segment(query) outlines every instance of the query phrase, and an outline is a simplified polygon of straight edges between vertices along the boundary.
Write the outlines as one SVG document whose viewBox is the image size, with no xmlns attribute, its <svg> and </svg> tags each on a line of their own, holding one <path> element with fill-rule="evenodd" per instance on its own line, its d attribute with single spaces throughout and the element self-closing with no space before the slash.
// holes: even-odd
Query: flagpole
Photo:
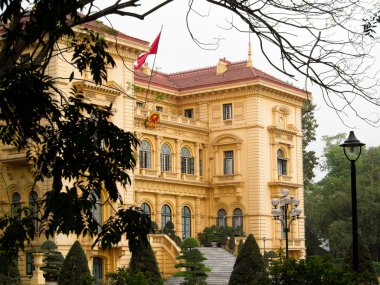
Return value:
<svg viewBox="0 0 380 285">
<path fill-rule="evenodd" d="M 156 58 L 158 51 L 159 44 L 157 47 L 157 52 L 155 54 L 152 68 L 149 78 L 148 85 L 147 89 L 146 94 L 144 105 L 144 109 L 146 107 L 148 94 L 150 89 L 151 82 L 154 69 Z M 160 34 L 161 34 L 163 28 L 163 24 L 161 27 Z"/>
</svg>

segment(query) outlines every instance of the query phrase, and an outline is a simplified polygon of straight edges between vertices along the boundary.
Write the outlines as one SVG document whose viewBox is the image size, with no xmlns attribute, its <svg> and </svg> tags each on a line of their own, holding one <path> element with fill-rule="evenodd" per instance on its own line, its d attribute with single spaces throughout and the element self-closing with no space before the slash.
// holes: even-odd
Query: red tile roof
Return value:
<svg viewBox="0 0 380 285">
<path fill-rule="evenodd" d="M 136 38 L 127 35 L 113 28 L 106 25 L 102 22 L 97 20 L 98 21 L 93 21 L 82 24 L 81 26 L 86 27 L 91 30 L 93 30 L 99 32 L 107 32 L 119 38 L 125 39 L 136 43 L 144 45 L 148 45 L 150 43 L 149 42 Z"/>
<path fill-rule="evenodd" d="M 220 59 L 228 64 L 227 71 L 222 74 L 216 75 L 216 66 L 209 67 L 174 73 L 168 74 L 154 71 L 151 81 L 151 85 L 154 85 L 171 89 L 175 91 L 182 91 L 218 85 L 218 86 L 255 80 L 262 80 L 285 87 L 292 89 L 299 92 L 306 92 L 274 77 L 258 69 L 251 67 L 247 67 L 247 61 L 243 61 L 231 63 L 224 59 Z M 147 83 L 150 77 L 143 73 L 143 67 L 135 71 L 135 82 Z"/>
</svg>

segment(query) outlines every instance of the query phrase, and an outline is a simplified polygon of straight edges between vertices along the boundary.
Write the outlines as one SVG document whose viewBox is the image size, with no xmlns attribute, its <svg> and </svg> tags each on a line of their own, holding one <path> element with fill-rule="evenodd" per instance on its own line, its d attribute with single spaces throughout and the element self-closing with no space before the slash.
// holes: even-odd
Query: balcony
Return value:
<svg viewBox="0 0 380 285">
<path fill-rule="evenodd" d="M 161 113 L 160 120 L 161 122 L 166 123 L 178 124 L 183 126 L 183 125 L 191 127 L 203 128 L 207 129 L 209 125 L 205 122 L 204 122 L 190 118 L 185 117 L 172 114 L 165 113 Z M 145 109 L 147 108 L 135 108 L 135 117 L 143 117 L 144 119 L 148 116 L 149 116 L 152 111 L 153 113 L 153 110 Z"/>
<path fill-rule="evenodd" d="M 24 150 L 18 151 L 18 150 L 15 146 L 5 145 L 1 145 L 0 148 L 0 161 L 7 162 L 18 161 L 22 160 L 26 161 L 26 151 Z"/>
<path fill-rule="evenodd" d="M 162 172 L 161 173 L 161 177 L 166 178 L 173 179 L 177 179 L 179 178 L 179 174 L 175 172 L 164 171 Z"/>
<path fill-rule="evenodd" d="M 157 177 L 158 175 L 158 171 L 154 169 L 144 168 L 140 168 L 139 171 L 140 174 L 146 176 L 152 176 Z"/>
<path fill-rule="evenodd" d="M 212 186 L 229 186 L 227 185 L 234 186 L 240 186 L 243 184 L 242 175 L 240 174 L 234 174 L 230 175 L 225 175 L 213 176 L 212 179 Z"/>
</svg>

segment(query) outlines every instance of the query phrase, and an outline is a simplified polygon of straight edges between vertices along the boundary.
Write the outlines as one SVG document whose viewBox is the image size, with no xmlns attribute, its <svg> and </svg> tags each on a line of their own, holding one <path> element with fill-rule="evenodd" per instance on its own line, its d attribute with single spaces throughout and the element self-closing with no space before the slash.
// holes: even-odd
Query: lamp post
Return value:
<svg viewBox="0 0 380 285">
<path fill-rule="evenodd" d="M 360 142 L 355 136 L 353 131 L 350 131 L 348 138 L 339 146 L 343 147 L 344 153 L 347 158 L 351 164 L 351 185 L 352 207 L 352 226 L 353 260 L 353 268 L 355 272 L 358 272 L 358 237 L 357 214 L 357 209 L 356 186 L 356 168 L 355 163 L 360 156 L 362 148 L 365 144 Z"/>
<path fill-rule="evenodd" d="M 293 198 L 289 197 L 289 190 L 283 188 L 282 192 L 282 196 L 279 200 L 277 197 L 272 199 L 272 207 L 273 205 L 272 214 L 274 220 L 279 220 L 283 227 L 283 232 L 285 233 L 286 251 L 286 260 L 289 256 L 288 239 L 288 234 L 290 230 L 291 223 L 296 219 L 298 219 L 302 211 L 300 208 L 298 208 L 300 201 L 295 197 Z"/>
</svg>

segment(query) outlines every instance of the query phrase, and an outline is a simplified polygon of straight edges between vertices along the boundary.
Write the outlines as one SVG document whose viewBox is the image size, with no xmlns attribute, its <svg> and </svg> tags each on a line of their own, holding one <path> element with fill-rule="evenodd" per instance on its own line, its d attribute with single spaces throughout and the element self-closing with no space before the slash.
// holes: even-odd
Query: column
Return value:
<svg viewBox="0 0 380 285">
<path fill-rule="evenodd" d="M 214 159 L 215 171 L 215 175 L 221 175 L 219 162 L 218 147 L 219 146 L 214 146 Z"/>
<path fill-rule="evenodd" d="M 181 198 L 180 196 L 176 196 L 176 205 L 175 203 L 176 210 L 176 214 L 174 223 L 175 225 L 175 229 L 176 235 L 182 238 L 182 219 L 181 202 Z"/>
<path fill-rule="evenodd" d="M 194 173 L 196 176 L 198 181 L 199 177 L 199 173 L 200 175 L 199 168 L 199 152 L 200 146 L 199 148 L 200 144 L 199 143 L 195 143 L 195 147 L 194 164 Z"/>
<path fill-rule="evenodd" d="M 181 161 L 180 157 L 181 151 L 181 145 L 182 141 L 178 139 L 177 138 L 176 142 L 175 165 L 175 171 L 173 168 L 173 172 L 175 172 L 181 174 Z"/>
<path fill-rule="evenodd" d="M 241 174 L 241 162 L 242 164 L 241 157 L 241 144 L 237 144 L 236 149 L 236 174 Z"/>
<path fill-rule="evenodd" d="M 156 171 L 161 172 L 160 160 L 161 148 L 161 144 L 162 138 L 161 136 L 157 136 L 155 137 L 156 141 L 155 158 L 155 170 L 158 170 Z"/>
<path fill-rule="evenodd" d="M 288 153 L 287 172 L 287 176 L 293 176 L 293 164 L 294 166 L 297 161 L 297 158 L 293 156 L 294 150 L 293 152 L 294 146 L 295 145 L 289 145 L 288 149 Z"/>
<path fill-rule="evenodd" d="M 157 194 L 155 196 L 155 222 L 157 223 L 158 227 L 158 228 L 162 230 L 161 223 L 161 203 L 160 196 L 161 195 Z"/>
<path fill-rule="evenodd" d="M 194 234 L 196 235 L 202 231 L 201 224 L 201 215 L 203 215 L 203 211 L 201 209 L 201 203 L 200 198 L 196 198 L 195 203 L 195 230 Z"/>
</svg>

